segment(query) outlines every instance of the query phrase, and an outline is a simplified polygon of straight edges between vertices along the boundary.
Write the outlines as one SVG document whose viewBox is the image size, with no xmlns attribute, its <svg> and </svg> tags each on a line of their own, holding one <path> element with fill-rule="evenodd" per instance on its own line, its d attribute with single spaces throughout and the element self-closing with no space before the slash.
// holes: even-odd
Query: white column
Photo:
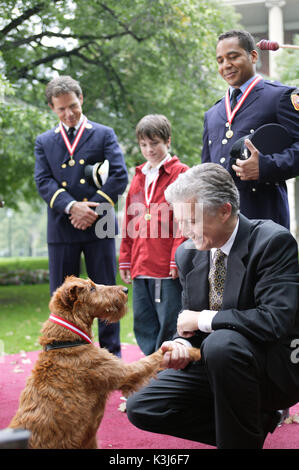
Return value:
<svg viewBox="0 0 299 470">
<path fill-rule="evenodd" d="M 280 44 L 284 44 L 284 33 L 283 14 L 282 7 L 286 4 L 285 0 L 266 0 L 265 5 L 269 10 L 268 15 L 268 24 L 269 40 L 277 42 Z M 281 53 L 281 48 L 276 51 L 269 51 L 269 74 L 271 78 L 277 78 L 275 62 Z"/>
<path fill-rule="evenodd" d="M 284 33 L 283 12 L 282 7 L 286 4 L 285 0 L 265 0 L 265 6 L 269 9 L 268 16 L 268 32 L 269 40 L 277 42 L 280 44 L 284 44 Z M 297 234 L 296 209 L 296 202 L 295 179 L 291 179 L 287 181 L 289 206 L 290 208 L 290 229 L 295 238 Z M 269 51 L 269 74 L 270 78 L 279 80 L 276 63 L 282 50 L 281 48 L 276 51 Z"/>
</svg>

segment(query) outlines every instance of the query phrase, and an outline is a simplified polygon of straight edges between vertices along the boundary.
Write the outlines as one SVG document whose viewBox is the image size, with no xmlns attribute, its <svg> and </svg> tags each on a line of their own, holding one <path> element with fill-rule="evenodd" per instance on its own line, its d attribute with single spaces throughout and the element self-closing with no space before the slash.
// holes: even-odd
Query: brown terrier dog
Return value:
<svg viewBox="0 0 299 470">
<path fill-rule="evenodd" d="M 126 314 L 127 289 L 121 286 L 111 286 L 97 285 L 91 281 L 69 276 L 62 286 L 55 291 L 49 304 L 51 315 L 44 324 L 40 343 L 44 349 L 40 354 L 32 372 L 21 395 L 19 409 L 9 425 L 10 428 L 23 428 L 31 431 L 29 448 L 97 448 L 96 434 L 104 413 L 106 401 L 110 392 L 114 390 L 121 390 L 126 396 L 146 384 L 150 378 L 155 375 L 160 366 L 163 354 L 160 350 L 135 362 L 127 364 L 109 352 L 94 345 L 91 341 L 91 329 L 93 320 L 97 317 L 108 322 L 116 322 Z M 191 349 L 190 356 L 194 360 L 200 360 L 200 351 Z"/>
</svg>

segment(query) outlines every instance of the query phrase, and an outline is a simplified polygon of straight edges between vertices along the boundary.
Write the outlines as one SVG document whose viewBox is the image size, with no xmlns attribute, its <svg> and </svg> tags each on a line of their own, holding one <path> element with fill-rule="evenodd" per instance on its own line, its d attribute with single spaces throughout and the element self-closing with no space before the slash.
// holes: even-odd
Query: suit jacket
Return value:
<svg viewBox="0 0 299 470">
<path fill-rule="evenodd" d="M 202 163 L 207 162 L 219 163 L 232 174 L 240 193 L 241 213 L 249 218 L 262 219 L 271 219 L 289 229 L 289 210 L 285 180 L 299 175 L 299 113 L 292 101 L 292 94 L 298 95 L 299 90 L 285 86 L 279 83 L 261 80 L 253 89 L 248 96 L 232 122 L 233 138 L 227 139 L 225 135 L 227 129 L 225 125 L 227 121 L 224 97 L 205 113 L 202 158 Z M 259 180 L 255 182 L 240 180 L 231 168 L 230 159 L 230 151 L 233 143 L 240 138 L 250 134 L 261 126 L 270 123 L 277 123 L 286 127 L 293 138 L 293 143 L 291 147 L 284 150 L 281 154 L 267 155 L 260 154 L 259 166 L 260 174 Z"/>
<path fill-rule="evenodd" d="M 58 126 L 38 136 L 36 140 L 35 151 L 36 160 L 34 174 L 38 192 L 48 205 L 48 226 L 47 235 L 49 243 L 60 243 L 83 242 L 96 240 L 95 225 L 83 231 L 73 227 L 69 220 L 69 216 L 64 212 L 66 207 L 71 200 L 82 201 L 91 201 L 109 204 L 113 206 L 124 191 L 128 182 L 128 177 L 123 155 L 113 129 L 91 121 L 87 121 L 87 125 L 77 146 L 74 154 L 75 166 L 69 166 L 69 154 Z M 84 166 L 100 162 L 106 159 L 109 161 L 110 167 L 109 176 L 105 184 L 99 189 L 87 182 L 84 173 Z"/>
<path fill-rule="evenodd" d="M 215 316 L 212 322 L 212 330 L 230 329 L 238 332 L 254 342 L 264 345 L 267 356 L 267 368 L 269 377 L 285 391 L 286 387 L 299 400 L 299 361 L 291 361 L 291 355 L 294 349 L 291 345 L 293 339 L 299 339 L 299 306 L 298 302 L 299 280 L 297 243 L 287 229 L 269 220 L 250 220 L 240 214 L 240 222 L 237 234 L 228 258 L 227 269 L 222 308 Z M 209 309 L 208 288 L 208 275 L 210 264 L 210 251 L 197 251 L 191 241 L 186 241 L 177 249 L 176 260 L 183 289 L 183 309 L 199 311 Z M 189 340 L 195 346 L 199 347 L 208 334 L 199 332 Z"/>
</svg>

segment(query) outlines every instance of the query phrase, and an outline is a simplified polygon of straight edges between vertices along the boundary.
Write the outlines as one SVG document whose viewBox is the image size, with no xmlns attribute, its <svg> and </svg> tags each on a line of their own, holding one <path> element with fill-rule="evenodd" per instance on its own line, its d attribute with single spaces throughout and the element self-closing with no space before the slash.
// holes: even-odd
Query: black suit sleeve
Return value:
<svg viewBox="0 0 299 470">
<path fill-rule="evenodd" d="M 213 330 L 224 328 L 233 329 L 258 342 L 273 342 L 286 340 L 294 329 L 298 305 L 298 260 L 297 243 L 288 231 L 283 230 L 275 230 L 272 237 L 268 237 L 266 242 L 260 244 L 261 248 L 255 251 L 255 255 L 250 254 L 248 258 L 244 283 L 240 295 L 238 307 L 224 310 L 217 313 L 212 322 Z M 233 289 L 233 285 L 228 287 Z"/>
</svg>

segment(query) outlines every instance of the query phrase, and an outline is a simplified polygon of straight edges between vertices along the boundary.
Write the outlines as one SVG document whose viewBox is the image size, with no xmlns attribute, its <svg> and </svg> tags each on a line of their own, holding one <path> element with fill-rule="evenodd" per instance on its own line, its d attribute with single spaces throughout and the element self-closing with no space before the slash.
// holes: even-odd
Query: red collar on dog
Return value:
<svg viewBox="0 0 299 470">
<path fill-rule="evenodd" d="M 70 330 L 78 335 L 89 343 L 92 343 L 92 341 L 88 335 L 82 330 L 77 327 L 77 326 L 58 316 L 54 314 L 50 314 L 49 319 L 49 320 L 66 328 Z"/>
</svg>

